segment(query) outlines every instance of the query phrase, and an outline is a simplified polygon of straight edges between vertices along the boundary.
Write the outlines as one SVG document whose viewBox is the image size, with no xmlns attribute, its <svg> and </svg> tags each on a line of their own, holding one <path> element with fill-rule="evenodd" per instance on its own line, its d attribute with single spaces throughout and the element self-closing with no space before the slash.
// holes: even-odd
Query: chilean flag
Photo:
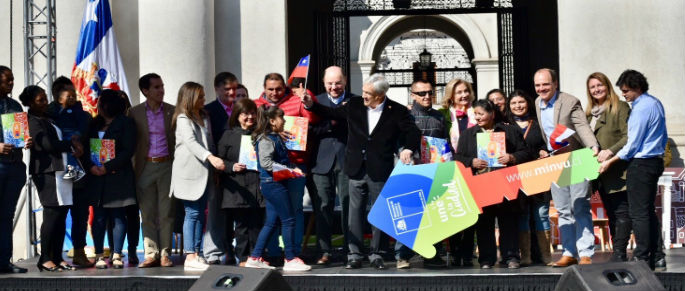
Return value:
<svg viewBox="0 0 685 291">
<path fill-rule="evenodd" d="M 566 139 L 572 136 L 575 132 L 574 130 L 570 129 L 565 126 L 561 124 L 557 124 L 554 130 L 550 136 L 550 144 L 553 150 L 558 150 L 568 145 L 570 143 Z"/>
<path fill-rule="evenodd" d="M 291 85 L 294 78 L 301 78 L 306 79 L 308 75 L 309 66 L 310 60 L 310 55 L 306 55 L 308 56 L 301 58 L 294 70 L 292 72 L 288 79 L 288 85 Z"/>
<path fill-rule="evenodd" d="M 275 163 L 273 163 L 273 170 L 272 172 L 274 181 L 280 181 L 295 178 L 302 177 L 303 175 L 294 171 L 291 169 L 281 164 Z"/>
<path fill-rule="evenodd" d="M 111 10 L 108 0 L 88 0 L 83 17 L 75 62 L 72 70 L 71 79 L 75 86 L 78 98 L 82 103 L 84 109 L 93 115 L 97 114 L 97 100 L 103 90 L 108 89 L 120 90 L 129 93 L 128 87 L 112 24 Z"/>
</svg>

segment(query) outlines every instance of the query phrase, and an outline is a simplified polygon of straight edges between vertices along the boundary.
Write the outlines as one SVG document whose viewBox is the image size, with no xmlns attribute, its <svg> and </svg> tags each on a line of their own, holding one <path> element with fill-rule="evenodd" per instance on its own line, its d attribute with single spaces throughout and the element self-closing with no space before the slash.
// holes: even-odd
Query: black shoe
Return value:
<svg viewBox="0 0 685 291">
<path fill-rule="evenodd" d="M 207 264 L 212 265 L 220 265 L 221 263 L 221 261 L 219 260 L 211 260 L 207 261 Z"/>
<path fill-rule="evenodd" d="M 427 268 L 442 268 L 447 266 L 447 265 L 446 261 L 442 259 L 439 255 L 436 255 L 436 256 L 430 259 L 424 259 L 424 267 Z"/>
<path fill-rule="evenodd" d="M 133 252 L 129 251 L 128 256 L 128 264 L 131 266 L 138 266 L 140 262 L 136 252 L 134 250 Z"/>
<path fill-rule="evenodd" d="M 371 263 L 371 266 L 375 268 L 376 269 L 381 270 L 386 269 L 386 267 L 383 261 L 384 260 L 380 258 L 376 258 L 378 259 L 374 259 Z"/>
<path fill-rule="evenodd" d="M 42 271 L 55 272 L 62 271 L 62 269 L 57 265 L 56 265 L 52 267 L 47 267 L 42 264 L 43 263 L 38 263 L 37 266 L 39 271 L 42 272 Z"/>
<path fill-rule="evenodd" d="M 665 258 L 660 258 L 662 259 L 656 260 L 655 265 L 655 271 L 663 272 L 667 270 L 667 267 Z"/>
<path fill-rule="evenodd" d="M 345 267 L 347 269 L 357 269 L 361 268 L 362 264 L 362 263 L 361 259 L 349 259 Z"/>
<path fill-rule="evenodd" d="M 15 265 L 11 263 L 7 263 L 9 264 L 0 267 L 0 273 L 26 273 L 28 270 L 26 268 L 22 268 Z"/>
<path fill-rule="evenodd" d="M 58 265 L 59 268 L 65 271 L 73 271 L 77 269 L 73 266 L 65 262 L 63 262 L 63 264 Z"/>
</svg>

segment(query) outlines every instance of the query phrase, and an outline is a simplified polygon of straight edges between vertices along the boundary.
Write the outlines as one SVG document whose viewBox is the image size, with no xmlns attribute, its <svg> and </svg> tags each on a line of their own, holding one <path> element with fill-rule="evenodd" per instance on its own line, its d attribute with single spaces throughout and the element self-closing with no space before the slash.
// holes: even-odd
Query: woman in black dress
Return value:
<svg viewBox="0 0 685 291">
<path fill-rule="evenodd" d="M 25 88 L 20 95 L 20 99 L 23 105 L 29 107 L 29 132 L 35 142 L 31 148 L 31 157 L 29 171 L 37 189 L 40 201 L 43 207 L 43 220 L 40 231 L 41 253 L 37 266 L 40 271 L 51 271 L 74 270 L 74 267 L 63 260 L 62 254 L 66 228 L 66 217 L 73 200 L 72 192 L 73 184 L 71 179 L 64 179 L 66 164 L 66 154 L 74 149 L 74 156 L 79 157 L 83 154 L 83 147 L 76 137 L 66 141 L 62 141 L 62 132 L 47 115 L 48 103 L 46 93 L 41 87 L 31 85 Z"/>
<path fill-rule="evenodd" d="M 526 146 L 520 130 L 514 126 L 504 123 L 500 111 L 490 100 L 477 100 L 473 106 L 477 125 L 467 129 L 460 136 L 455 156 L 456 160 L 471 168 L 474 174 L 486 173 L 498 169 L 489 167 L 487 161 L 478 158 L 477 139 L 477 133 L 505 132 L 506 153 L 498 157 L 498 162 L 503 165 L 509 166 L 532 160 L 532 154 Z M 511 202 L 505 202 L 483 208 L 483 212 L 479 216 L 476 226 L 477 240 L 479 251 L 479 263 L 482 269 L 490 269 L 497 261 L 497 251 L 495 237 L 495 217 L 498 223 L 500 238 L 500 250 L 502 261 L 506 263 L 508 268 L 520 268 L 518 242 L 518 214 L 520 210 L 519 201 L 515 200 Z"/>
</svg>

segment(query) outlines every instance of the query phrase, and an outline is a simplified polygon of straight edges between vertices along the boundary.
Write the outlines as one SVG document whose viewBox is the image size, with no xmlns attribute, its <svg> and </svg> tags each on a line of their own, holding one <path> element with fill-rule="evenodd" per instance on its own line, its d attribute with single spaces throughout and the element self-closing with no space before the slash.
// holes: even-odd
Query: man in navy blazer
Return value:
<svg viewBox="0 0 685 291">
<path fill-rule="evenodd" d="M 344 171 L 349 176 L 349 193 L 350 199 L 348 256 L 347 269 L 360 269 L 363 256 L 363 232 L 367 202 L 374 203 L 395 165 L 394 155 L 402 148 L 399 157 L 402 163 L 408 164 L 412 162 L 412 155 L 419 149 L 421 134 L 406 107 L 388 98 L 386 94 L 389 88 L 389 84 L 382 74 L 373 74 L 363 81 L 363 97 L 350 98 L 349 102 L 337 108 L 330 108 L 314 102 L 311 96 L 304 94 L 301 98 L 307 109 L 324 118 L 344 119 L 348 121 L 348 138 L 345 153 Z M 377 269 L 386 269 L 381 254 L 387 249 L 388 237 L 377 228 L 372 227 L 371 251 L 369 258 L 371 265 Z"/>
<path fill-rule="evenodd" d="M 233 220 L 228 213 L 221 209 L 220 194 L 209 196 L 209 202 L 210 210 L 208 214 L 206 230 L 207 234 L 204 239 L 203 246 L 204 257 L 209 264 L 220 264 L 224 253 L 228 254 L 226 264 L 233 265 L 236 263 L 233 253 L 233 248 L 231 242 L 233 238 Z M 212 139 L 215 147 L 222 136 L 225 129 L 228 129 L 228 120 L 231 114 L 239 82 L 235 75 L 229 72 L 222 72 L 217 74 L 214 80 L 214 87 L 216 95 L 216 100 L 206 105 L 205 109 L 209 115 Z"/>
<path fill-rule="evenodd" d="M 318 246 L 323 255 L 316 263 L 322 265 L 327 264 L 330 258 L 332 248 L 331 243 L 331 234 L 334 224 L 334 215 L 335 198 L 337 194 L 341 207 L 341 229 L 345 239 L 345 247 L 347 246 L 348 214 L 349 208 L 348 179 L 343 170 L 345 158 L 345 149 L 347 142 L 347 120 L 340 119 L 325 118 L 311 128 L 312 139 L 317 141 L 316 157 L 312 162 L 312 178 L 317 191 L 310 192 L 316 220 L 316 230 Z M 321 105 L 332 108 L 337 108 L 349 102 L 351 97 L 360 97 L 345 91 L 347 79 L 341 68 L 337 66 L 331 66 L 325 70 L 323 80 L 326 92 L 316 96 L 317 100 Z"/>
</svg>

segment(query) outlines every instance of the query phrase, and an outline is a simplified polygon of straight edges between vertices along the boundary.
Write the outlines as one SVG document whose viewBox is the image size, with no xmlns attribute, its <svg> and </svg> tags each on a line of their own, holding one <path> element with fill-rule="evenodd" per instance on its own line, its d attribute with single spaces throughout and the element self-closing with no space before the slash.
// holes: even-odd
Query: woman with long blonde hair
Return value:
<svg viewBox="0 0 685 291">
<path fill-rule="evenodd" d="M 445 94 L 442 102 L 443 108 L 438 110 L 444 115 L 447 128 L 449 132 L 450 144 L 454 153 L 458 151 L 457 146 L 461 132 L 476 125 L 475 114 L 471 104 L 476 99 L 471 83 L 457 78 L 450 81 L 445 87 Z M 472 226 L 456 234 L 449 238 L 449 246 L 451 255 L 451 260 L 450 264 L 453 266 L 461 266 L 470 267 L 474 265 L 472 264 L 475 228 Z"/>
<path fill-rule="evenodd" d="M 598 155 L 598 161 L 602 162 L 610 158 L 620 150 L 627 142 L 628 127 L 627 122 L 631 109 L 627 103 L 619 100 L 618 96 L 613 89 L 610 81 L 607 76 L 600 72 L 596 72 L 589 75 L 586 82 L 588 103 L 586 114 L 589 123 L 602 149 Z M 620 161 L 599 176 L 592 184 L 594 190 L 598 190 L 608 217 L 613 247 L 612 261 L 627 261 L 627 248 L 632 228 L 632 222 L 628 214 L 628 202 L 626 188 L 625 172 L 628 162 Z"/>
<path fill-rule="evenodd" d="M 223 160 L 214 155 L 215 150 L 211 135 L 211 127 L 207 115 L 204 111 L 205 95 L 202 85 L 194 82 L 186 82 L 179 90 L 174 116 L 172 122 L 172 128 L 175 128 L 176 143 L 172 168 L 172 176 L 170 190 L 170 194 L 182 201 L 185 211 L 185 215 L 183 227 L 184 251 L 186 257 L 183 268 L 190 271 L 194 270 L 203 271 L 209 267 L 206 262 L 200 255 L 207 200 L 210 191 L 215 190 L 211 181 L 211 169 L 224 170 L 225 166 Z"/>
</svg>

